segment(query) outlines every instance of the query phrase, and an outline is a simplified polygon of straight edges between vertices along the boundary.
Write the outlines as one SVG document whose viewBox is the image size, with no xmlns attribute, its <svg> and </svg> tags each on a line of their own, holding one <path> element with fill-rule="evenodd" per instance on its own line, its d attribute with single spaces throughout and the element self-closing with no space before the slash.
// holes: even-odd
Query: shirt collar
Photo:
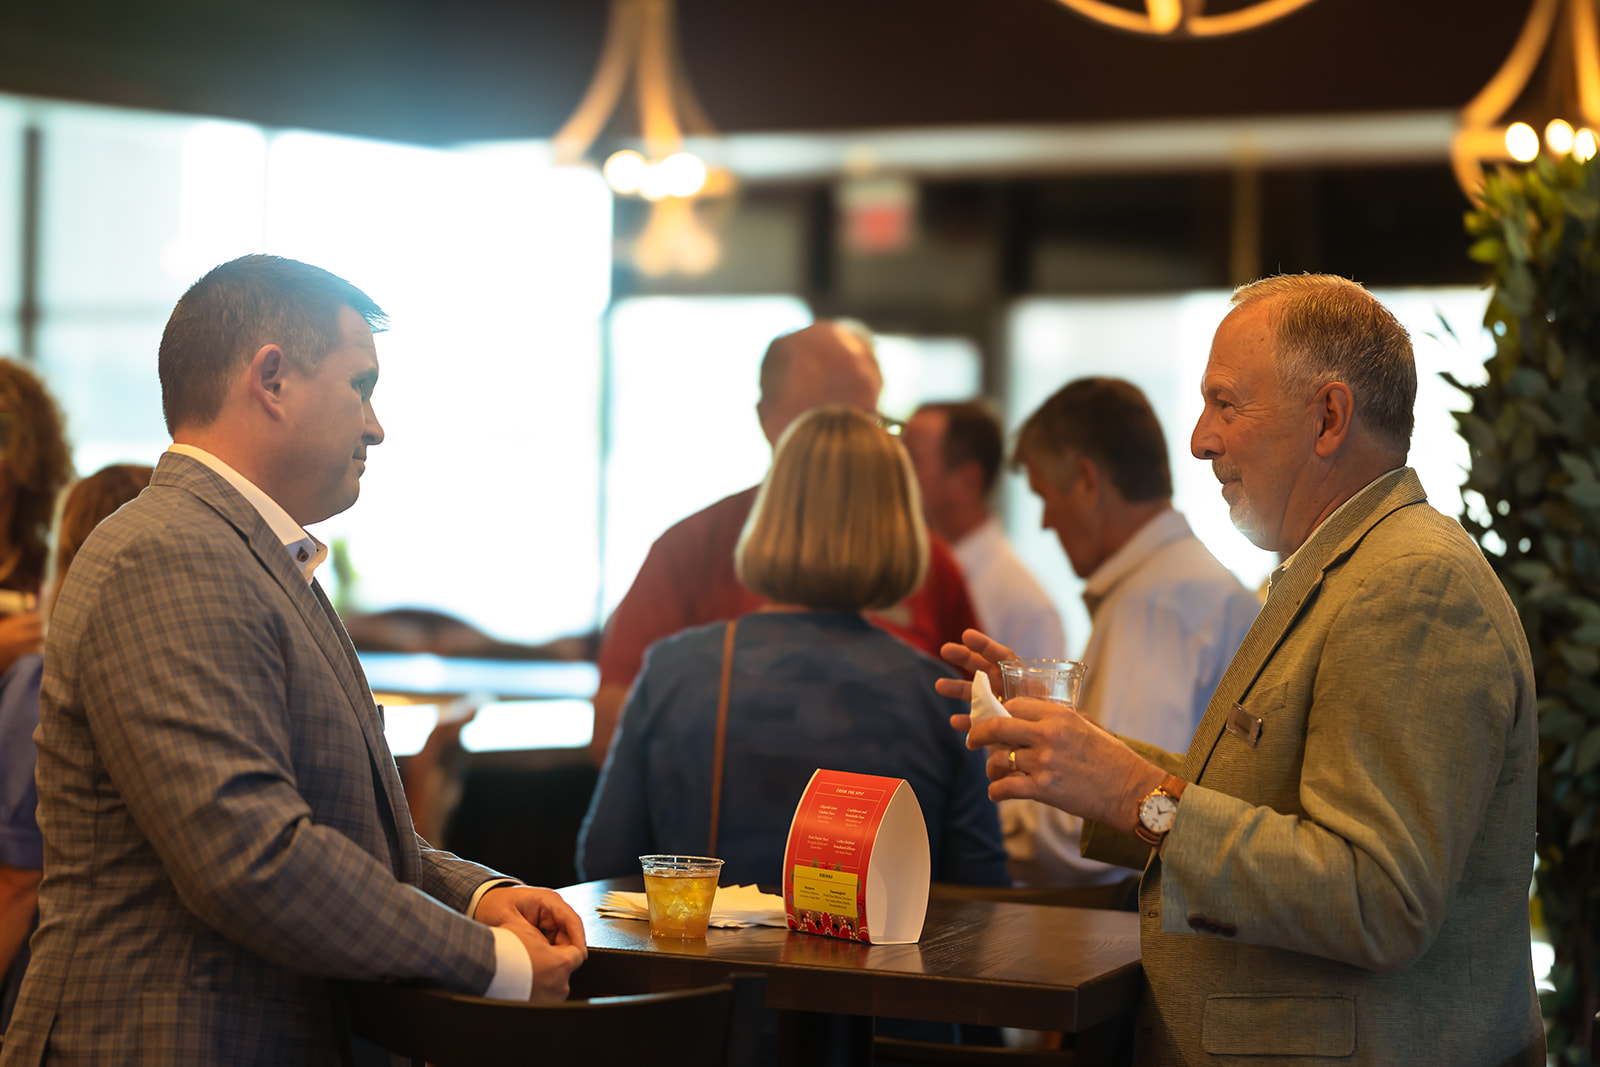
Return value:
<svg viewBox="0 0 1600 1067">
<path fill-rule="evenodd" d="M 1153 517 L 1137 530 L 1131 538 L 1097 567 L 1086 580 L 1083 596 L 1092 616 L 1095 609 L 1121 580 L 1139 568 L 1150 557 L 1169 544 L 1192 535 L 1192 531 L 1183 515 L 1174 509 L 1168 507 Z"/>
<path fill-rule="evenodd" d="M 327 558 L 328 548 L 308 533 L 275 501 L 241 474 L 216 456 L 197 446 L 175 443 L 168 447 L 169 452 L 189 457 L 201 463 L 219 475 L 241 494 L 258 512 L 288 552 L 309 585 L 317 568 Z"/>
<path fill-rule="evenodd" d="M 1374 479 L 1343 503 L 1310 533 L 1298 548 L 1282 561 L 1270 574 L 1268 580 L 1268 593 L 1289 569 L 1300 552 L 1315 536 L 1317 531 L 1341 512 L 1352 505 L 1356 500 L 1371 492 L 1378 483 L 1406 468 L 1402 465 L 1383 474 Z"/>
</svg>

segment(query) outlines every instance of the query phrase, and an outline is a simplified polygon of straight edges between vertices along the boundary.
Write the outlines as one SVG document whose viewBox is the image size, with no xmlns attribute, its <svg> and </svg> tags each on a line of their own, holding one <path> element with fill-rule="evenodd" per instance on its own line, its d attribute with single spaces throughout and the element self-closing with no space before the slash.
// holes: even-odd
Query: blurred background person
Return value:
<svg viewBox="0 0 1600 1067">
<path fill-rule="evenodd" d="M 969 592 L 985 631 L 1026 658 L 1066 658 L 1066 637 L 1059 608 L 1012 547 L 990 505 L 1004 454 L 1003 432 L 999 419 L 981 402 L 923 404 L 907 422 L 902 437 L 915 467 L 928 528 L 948 541 L 965 575 Z"/>
<path fill-rule="evenodd" d="M 927 821 L 934 880 L 989 885 L 1008 884 L 995 806 L 988 798 L 982 752 L 968 752 L 947 721 L 962 705 L 932 694 L 932 682 L 951 673 L 942 664 L 867 621 L 865 613 L 900 602 L 923 579 L 929 552 L 913 473 L 904 449 L 869 416 L 842 406 L 827 406 L 802 417 L 785 433 L 738 544 L 735 567 L 742 582 L 767 603 L 736 621 L 716 855 L 725 860 L 724 883 L 779 882 L 792 811 L 818 767 L 907 779 Z M 653 645 L 629 700 L 578 842 L 579 877 L 591 879 L 638 873 L 639 854 L 707 852 L 717 711 L 727 623 L 694 628 Z"/>
<path fill-rule="evenodd" d="M 11 359 L 0 359 L 0 1033 L 8 1021 L 24 961 L 13 966 L 34 923 L 43 852 L 33 812 L 36 806 L 32 731 L 38 720 L 38 699 L 42 662 L 42 625 L 38 602 L 47 564 L 49 525 L 58 492 L 71 477 L 70 452 L 58 406 L 31 369 Z"/>
<path fill-rule="evenodd" d="M 39 691 L 43 662 L 43 654 L 33 653 L 19 658 L 0 680 L 0 1034 L 6 1028 L 27 961 L 27 939 L 37 921 L 37 892 L 43 865 L 43 843 L 36 820 L 37 798 L 34 775 L 36 756 L 32 734 L 39 721 Z M 74 484 L 65 497 L 56 531 L 56 548 L 50 589 L 57 588 L 87 536 L 99 522 L 138 495 L 149 482 L 153 468 L 139 465 L 111 465 Z"/>
<path fill-rule="evenodd" d="M 19 657 L 41 651 L 42 627 L 37 603 L 47 564 L 49 527 L 57 496 L 72 476 L 70 452 L 58 406 L 33 371 L 13 359 L 0 359 L 0 673 L 8 669 Z"/>
<path fill-rule="evenodd" d="M 1082 659 L 1088 665 L 1078 710 L 1105 729 L 1173 750 L 1186 749 L 1220 679 L 1260 609 L 1256 597 L 1197 539 L 1183 515 L 1173 508 L 1169 458 L 1162 429 L 1145 395 L 1133 384 L 1116 378 L 1083 378 L 1064 385 L 1022 424 L 1013 461 L 1025 470 L 1030 488 L 1044 502 L 1043 526 L 1055 532 L 1075 574 L 1086 581 L 1083 597 L 1093 625 Z M 1081 819 L 1054 808 L 1023 799 L 1002 804 L 1014 878 L 1030 885 L 1088 885 L 1120 881 L 1128 871 L 1080 856 Z"/>
<path fill-rule="evenodd" d="M 589 754 L 598 765 L 604 758 L 624 699 L 640 667 L 645 649 L 658 640 L 694 626 L 734 618 L 760 608 L 764 598 L 741 582 L 734 570 L 733 552 L 758 494 L 755 486 L 698 511 L 667 530 L 652 546 L 633 583 L 605 627 L 598 659 L 600 678 L 594 701 L 594 728 Z M 869 337 L 858 327 L 822 321 L 772 341 L 760 367 L 757 413 L 764 435 L 773 446 L 796 418 L 821 404 L 840 404 L 867 413 L 876 412 L 883 380 Z M 903 601 L 879 605 L 871 620 L 936 659 L 942 643 L 959 640 L 963 630 L 978 625 L 959 566 L 941 539 L 931 541 L 926 578 L 908 589 Z"/>
</svg>

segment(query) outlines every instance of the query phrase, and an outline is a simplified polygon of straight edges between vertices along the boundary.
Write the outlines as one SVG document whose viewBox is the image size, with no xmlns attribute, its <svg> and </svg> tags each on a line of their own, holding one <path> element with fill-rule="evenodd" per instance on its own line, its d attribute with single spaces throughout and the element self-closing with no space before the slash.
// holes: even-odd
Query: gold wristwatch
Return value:
<svg viewBox="0 0 1600 1067">
<path fill-rule="evenodd" d="M 1163 779 L 1159 786 L 1141 800 L 1137 808 L 1137 822 L 1134 828 L 1135 835 L 1152 846 L 1159 846 L 1172 827 L 1176 816 L 1179 800 L 1188 783 L 1170 774 Z"/>
</svg>

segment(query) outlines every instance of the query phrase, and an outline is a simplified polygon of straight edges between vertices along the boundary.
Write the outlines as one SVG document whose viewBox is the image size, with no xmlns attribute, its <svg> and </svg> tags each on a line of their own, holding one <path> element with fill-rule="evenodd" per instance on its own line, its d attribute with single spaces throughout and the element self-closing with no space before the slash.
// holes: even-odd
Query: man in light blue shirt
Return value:
<svg viewBox="0 0 1600 1067">
<path fill-rule="evenodd" d="M 1088 667 L 1078 710 L 1109 731 L 1180 751 L 1186 748 L 1219 680 L 1260 609 L 1256 597 L 1205 548 L 1173 505 L 1166 441 L 1152 408 L 1135 385 L 1115 378 L 1088 378 L 1068 383 L 1031 415 L 1020 430 L 1013 457 L 1044 504 L 1043 526 L 1055 531 L 1075 573 L 1087 583 L 1083 595 L 1093 626 L 1083 657 Z M 1079 817 L 1032 801 L 1007 801 L 1001 806 L 1014 879 L 1030 885 L 1091 885 L 1119 881 L 1129 871 L 1081 857 Z"/>
</svg>

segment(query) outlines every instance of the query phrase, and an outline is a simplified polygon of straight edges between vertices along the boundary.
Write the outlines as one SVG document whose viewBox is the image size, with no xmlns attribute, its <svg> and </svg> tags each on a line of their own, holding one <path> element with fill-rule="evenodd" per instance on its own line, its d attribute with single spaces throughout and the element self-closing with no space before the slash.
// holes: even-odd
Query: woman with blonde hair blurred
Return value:
<svg viewBox="0 0 1600 1067">
<path fill-rule="evenodd" d="M 995 806 L 989 801 L 982 753 L 968 751 L 947 720 L 963 707 L 932 692 L 935 678 L 952 676 L 948 668 L 868 622 L 862 612 L 890 609 L 918 586 L 927 567 L 928 547 L 914 475 L 903 447 L 870 417 L 844 407 L 821 407 L 798 419 L 782 437 L 735 554 L 738 578 L 769 602 L 741 620 L 691 629 L 653 645 L 631 692 L 578 841 L 578 870 L 587 879 L 638 873 L 638 856 L 647 853 L 705 853 L 709 844 L 718 713 L 725 652 L 731 652 L 716 854 L 725 860 L 723 883 L 779 883 L 789 823 L 805 785 L 817 768 L 905 778 L 925 814 L 934 880 L 972 884 L 1009 884 Z"/>
</svg>

